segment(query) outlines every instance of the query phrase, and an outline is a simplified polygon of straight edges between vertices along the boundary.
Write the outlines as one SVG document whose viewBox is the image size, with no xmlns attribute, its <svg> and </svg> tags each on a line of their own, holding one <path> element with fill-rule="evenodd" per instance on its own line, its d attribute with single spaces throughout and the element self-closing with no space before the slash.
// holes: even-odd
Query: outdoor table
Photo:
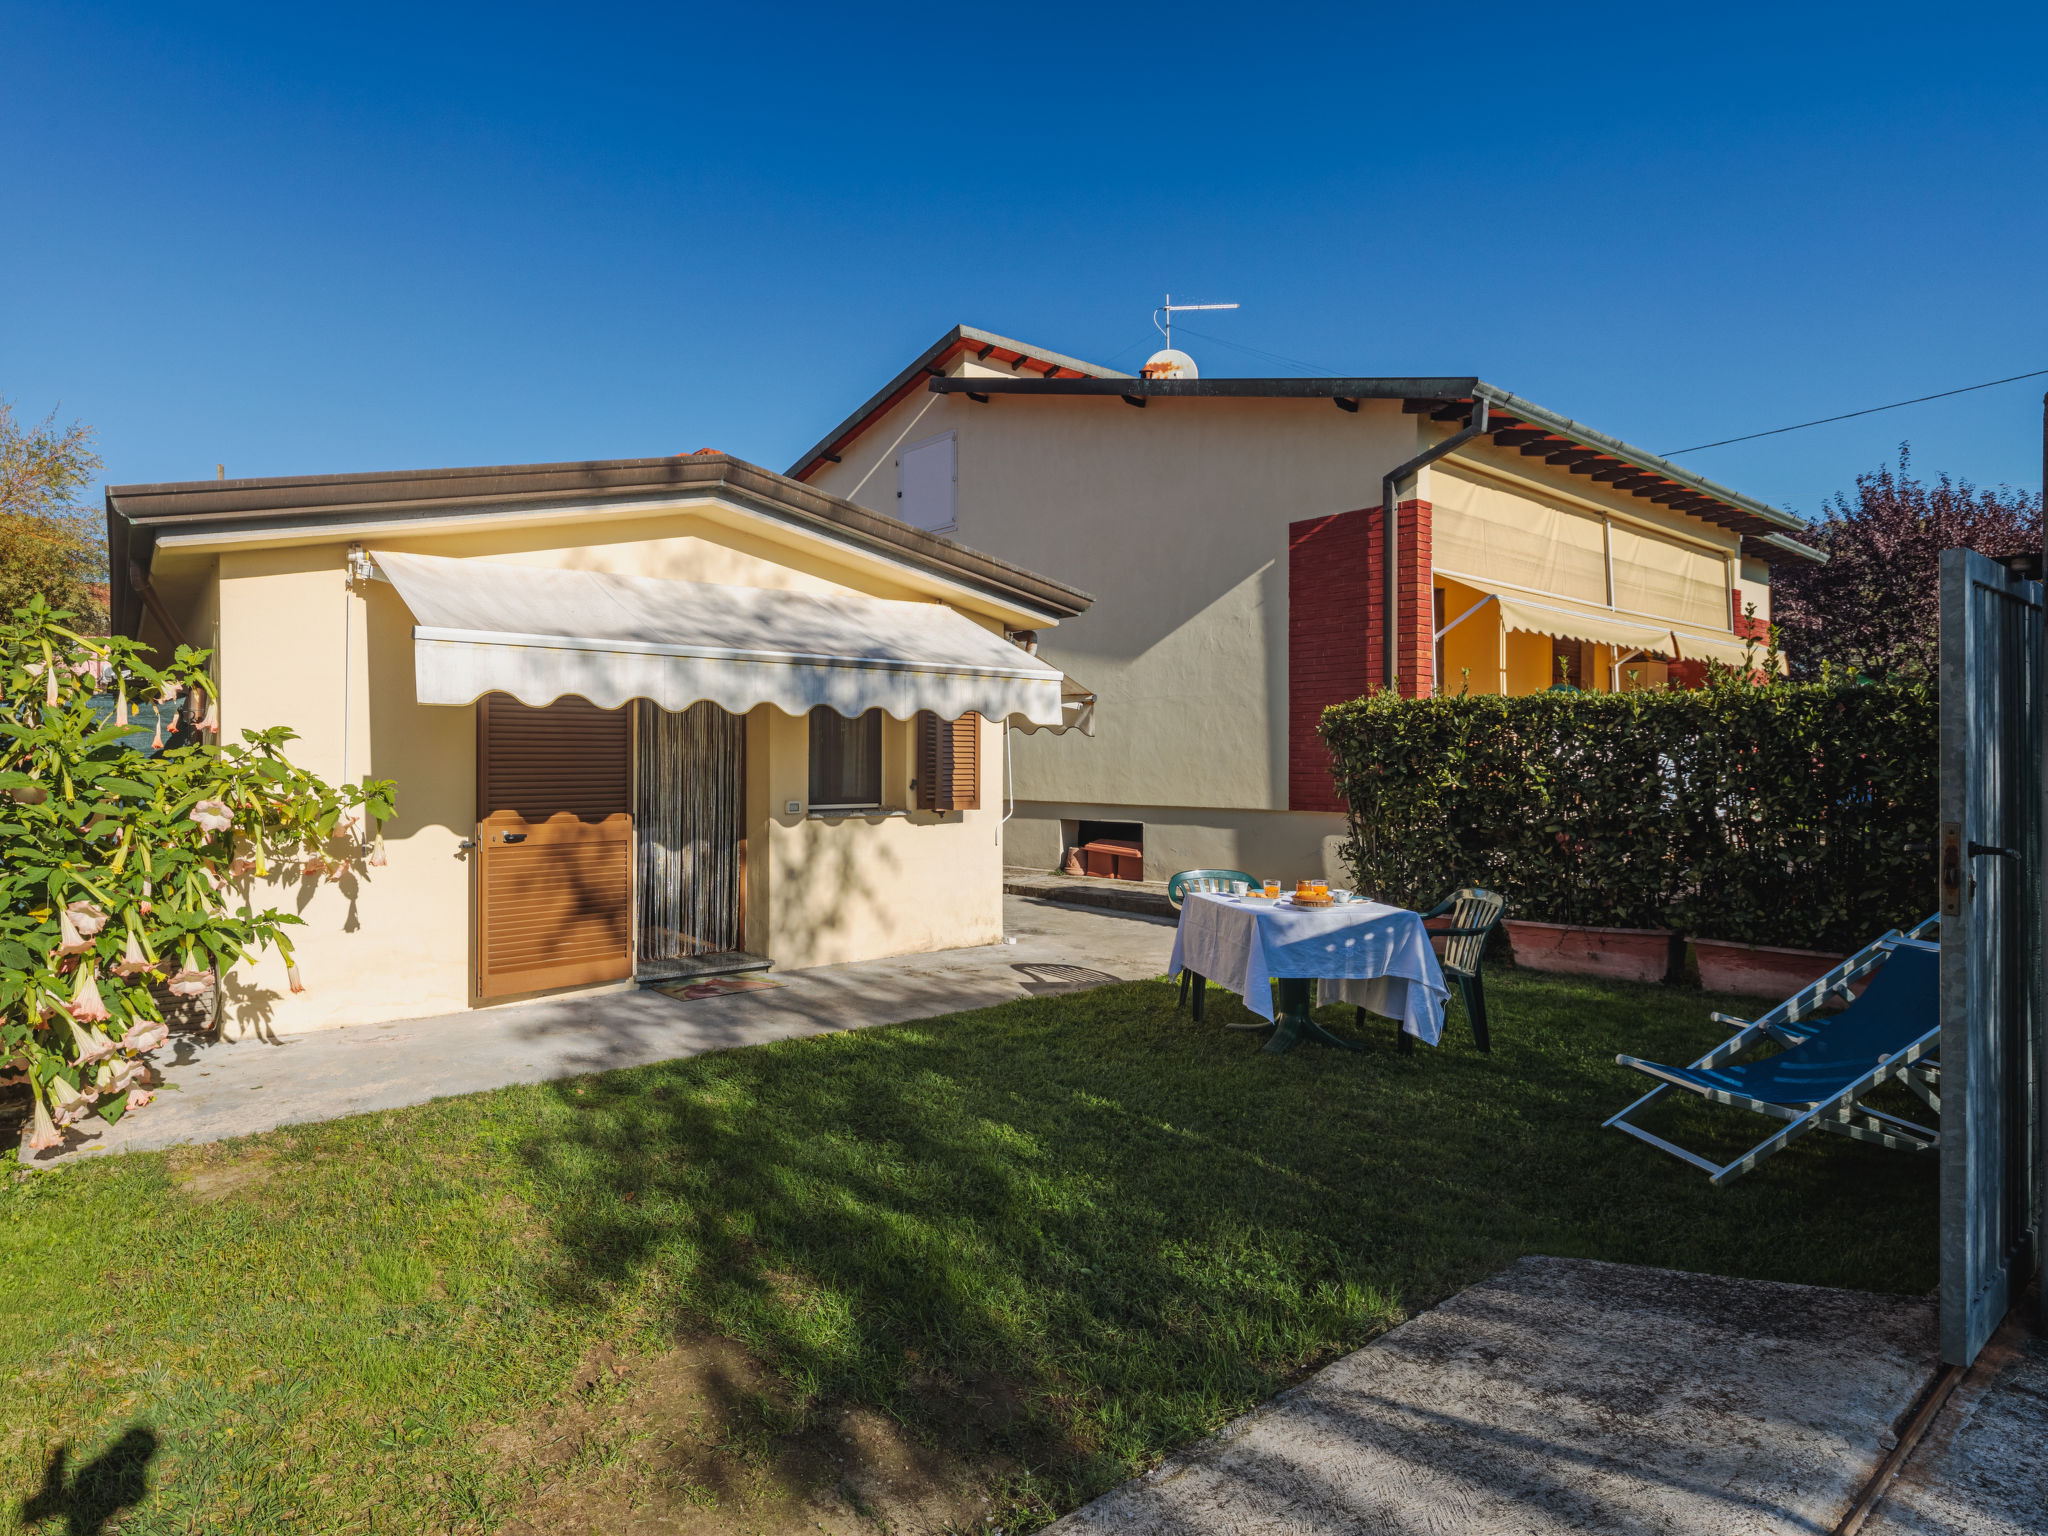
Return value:
<svg viewBox="0 0 2048 1536">
<path fill-rule="evenodd" d="M 1432 1046 L 1440 1040 L 1447 991 L 1442 972 L 1421 917 L 1412 911 L 1361 900 L 1328 907 L 1301 907 L 1261 898 L 1190 892 L 1183 904 L 1168 974 L 1187 968 L 1238 993 L 1252 1011 L 1278 1026 L 1264 1050 L 1280 1054 L 1303 1038 L 1350 1050 L 1364 1049 L 1323 1029 L 1311 1019 L 1310 981 L 1320 981 L 1323 1002 L 1349 1001 L 1398 1020 L 1405 1031 Z M 1269 980 L 1280 977 L 1280 1011 L 1276 1017 Z"/>
</svg>

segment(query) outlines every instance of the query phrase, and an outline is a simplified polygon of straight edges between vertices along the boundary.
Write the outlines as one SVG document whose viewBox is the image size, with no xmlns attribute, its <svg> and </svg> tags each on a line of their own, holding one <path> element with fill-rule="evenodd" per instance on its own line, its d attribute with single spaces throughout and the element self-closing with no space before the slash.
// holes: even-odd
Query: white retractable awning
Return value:
<svg viewBox="0 0 2048 1536">
<path fill-rule="evenodd" d="M 1034 734 L 1041 729 L 1048 729 L 1057 735 L 1073 729 L 1091 738 L 1095 735 L 1095 716 L 1096 694 L 1070 676 L 1063 675 L 1061 679 L 1061 703 L 1063 719 L 1059 726 L 1042 727 L 1035 723 L 1022 721 L 1014 722 L 1023 733 Z"/>
<path fill-rule="evenodd" d="M 1692 660 L 1714 659 L 1739 670 L 1746 666 L 1761 669 L 1766 659 L 1767 647 L 1762 641 L 1752 645 L 1742 640 L 1724 636 L 1713 636 L 1686 629 L 1671 631 L 1671 639 L 1681 657 Z"/>
<path fill-rule="evenodd" d="M 1654 620 L 1621 614 L 1609 609 L 1564 598 L 1526 594 L 1486 585 L 1461 575 L 1450 578 L 1485 593 L 1498 607 L 1500 625 L 1508 630 L 1608 645 L 1621 650 L 1638 650 L 1670 654 L 1671 634 Z M 1475 615 L 1474 622 L 1484 622 L 1485 601 L 1466 612 Z M 1460 621 L 1456 618 L 1444 627 L 1445 634 Z"/>
<path fill-rule="evenodd" d="M 859 596 L 721 585 L 387 552 L 372 554 L 414 616 L 416 698 L 423 704 L 464 705 L 497 690 L 537 707 L 574 693 L 606 709 L 643 697 L 676 712 L 704 699 L 737 714 L 765 702 L 794 715 L 824 704 L 851 718 L 875 707 L 900 720 L 927 709 L 948 720 L 970 713 L 1052 727 L 1063 726 L 1062 673 L 947 606 Z"/>
</svg>

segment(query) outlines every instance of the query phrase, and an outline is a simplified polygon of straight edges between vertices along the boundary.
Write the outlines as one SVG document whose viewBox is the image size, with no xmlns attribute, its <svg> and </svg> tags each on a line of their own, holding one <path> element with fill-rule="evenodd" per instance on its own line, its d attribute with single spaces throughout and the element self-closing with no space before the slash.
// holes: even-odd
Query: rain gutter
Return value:
<svg viewBox="0 0 2048 1536">
<path fill-rule="evenodd" d="M 1383 619 L 1385 686 L 1389 692 L 1399 692 L 1399 523 L 1398 490 L 1401 481 L 1488 431 L 1489 399 L 1485 394 L 1476 394 L 1471 418 L 1465 427 L 1388 472 L 1383 479 L 1383 516 L 1384 544 L 1383 573 L 1384 610 Z"/>
</svg>

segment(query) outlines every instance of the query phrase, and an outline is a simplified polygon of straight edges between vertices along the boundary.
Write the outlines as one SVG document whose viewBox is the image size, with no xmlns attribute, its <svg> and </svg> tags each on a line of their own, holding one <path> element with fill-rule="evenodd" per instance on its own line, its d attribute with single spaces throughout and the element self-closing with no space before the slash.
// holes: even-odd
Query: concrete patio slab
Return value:
<svg viewBox="0 0 2048 1536">
<path fill-rule="evenodd" d="M 1937 1334 L 1930 1301 L 1555 1258 L 1528 1258 L 1350 1355 L 1195 1447 L 1055 1523 L 1048 1536 L 1302 1536 L 1306 1533 L 1514 1533 L 1518 1536 L 1673 1533 L 1826 1536 L 1847 1511 L 1884 1456 L 1884 1441 L 1934 1375 Z"/>
<path fill-rule="evenodd" d="M 682 1002 L 652 990 L 629 990 L 265 1039 L 177 1039 L 155 1058 L 174 1089 L 114 1127 L 87 1121 L 99 1134 L 72 1138 L 61 1150 L 22 1159 L 35 1166 L 111 1151 L 142 1150 L 248 1134 L 280 1126 L 415 1104 L 442 1097 L 846 1029 L 917 1019 L 1039 995 L 1162 975 L 1170 955 L 1174 926 L 1152 918 L 1009 897 L 1004 907 L 1010 943 L 775 974 L 779 989 Z"/>
<path fill-rule="evenodd" d="M 2037 1536 L 2048 1531 L 2048 1341 L 2032 1331 L 2032 1320 L 2016 1318 L 1994 1336 L 1970 1373 L 1949 1398 L 1861 1530 L 1864 1536 Z"/>
</svg>

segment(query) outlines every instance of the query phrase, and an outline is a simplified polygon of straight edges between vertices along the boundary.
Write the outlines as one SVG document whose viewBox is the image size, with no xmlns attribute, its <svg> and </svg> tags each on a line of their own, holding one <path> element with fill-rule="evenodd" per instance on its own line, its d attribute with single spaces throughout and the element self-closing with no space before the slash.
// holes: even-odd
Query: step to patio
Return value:
<svg viewBox="0 0 2048 1536">
<path fill-rule="evenodd" d="M 1179 915 L 1167 897 L 1166 882 L 1116 880 L 1097 877 L 1079 877 L 1035 870 L 1005 869 L 1004 893 L 1042 900 L 1057 901 L 1173 920 Z"/>
<path fill-rule="evenodd" d="M 1202 1442 L 1050 1526 L 1045 1536 L 1292 1536 L 1302 1532 L 1370 1531 L 1379 1536 L 1456 1532 L 1565 1536 L 1569 1533 L 1742 1532 L 1747 1536 L 1810 1536 L 1834 1530 L 1868 1483 L 1936 1369 L 1937 1322 L 1931 1301 L 1559 1258 L 1526 1258 L 1357 1351 Z"/>
<path fill-rule="evenodd" d="M 771 958 L 742 950 L 706 952 L 695 956 L 638 961 L 634 980 L 641 986 L 661 986 L 718 976 L 769 970 L 773 964 Z"/>
</svg>

